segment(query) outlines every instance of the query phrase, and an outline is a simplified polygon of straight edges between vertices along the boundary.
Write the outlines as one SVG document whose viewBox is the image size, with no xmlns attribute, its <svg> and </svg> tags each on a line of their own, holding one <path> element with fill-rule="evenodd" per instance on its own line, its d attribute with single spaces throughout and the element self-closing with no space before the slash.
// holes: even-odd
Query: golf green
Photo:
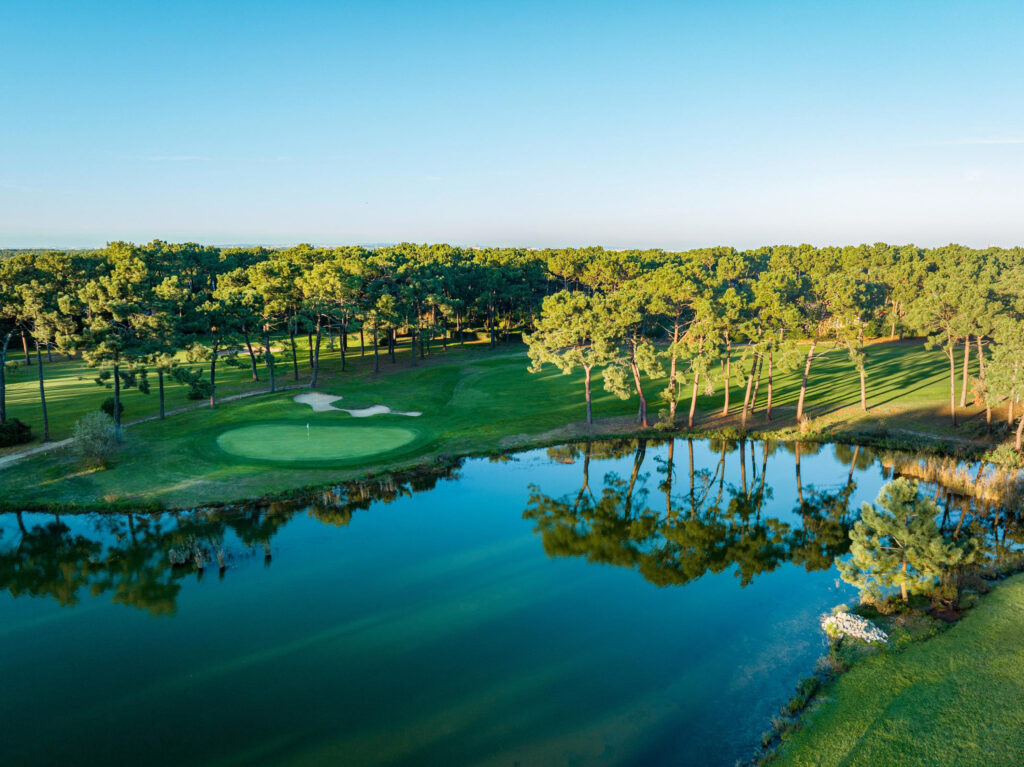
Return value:
<svg viewBox="0 0 1024 767">
<path fill-rule="evenodd" d="M 392 451 L 413 441 L 417 436 L 416 432 L 401 427 L 388 427 L 286 424 L 255 424 L 229 430 L 219 435 L 217 442 L 221 450 L 237 456 L 264 461 L 346 461 Z"/>
</svg>

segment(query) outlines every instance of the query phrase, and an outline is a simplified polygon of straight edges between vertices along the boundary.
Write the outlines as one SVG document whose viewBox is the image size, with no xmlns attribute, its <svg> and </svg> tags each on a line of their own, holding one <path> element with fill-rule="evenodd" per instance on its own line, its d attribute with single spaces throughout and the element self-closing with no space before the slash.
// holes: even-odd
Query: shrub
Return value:
<svg viewBox="0 0 1024 767">
<path fill-rule="evenodd" d="M 112 418 L 114 417 L 115 403 L 115 399 L 111 397 L 104 400 L 100 407 L 100 410 Z M 123 402 L 119 402 L 118 414 L 123 416 L 124 408 Z"/>
<path fill-rule="evenodd" d="M 116 431 L 113 420 L 110 416 L 102 412 L 93 412 L 86 415 L 77 422 L 74 428 L 72 447 L 75 453 L 88 465 L 99 467 L 105 466 L 107 462 L 115 453 L 117 449 L 117 440 Z"/>
<path fill-rule="evenodd" d="M 5 447 L 20 444 L 31 441 L 31 428 L 26 424 L 16 418 L 11 418 L 4 423 L 0 424 L 0 447 Z"/>
<path fill-rule="evenodd" d="M 799 683 L 797 688 L 799 695 L 808 700 L 814 696 L 819 691 L 821 684 L 821 680 L 816 676 L 810 676 L 805 678 Z"/>
<path fill-rule="evenodd" d="M 177 367 L 172 371 L 171 376 L 180 383 L 189 387 L 187 397 L 191 400 L 200 400 L 210 396 L 211 388 L 209 381 L 205 379 L 202 370 L 193 371 L 185 367 Z"/>
</svg>

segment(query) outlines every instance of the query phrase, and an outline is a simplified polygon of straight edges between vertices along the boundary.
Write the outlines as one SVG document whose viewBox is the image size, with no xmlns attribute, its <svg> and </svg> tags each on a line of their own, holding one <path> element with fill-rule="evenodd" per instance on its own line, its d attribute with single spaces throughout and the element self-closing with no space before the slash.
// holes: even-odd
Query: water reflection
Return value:
<svg viewBox="0 0 1024 767">
<path fill-rule="evenodd" d="M 581 556 L 592 562 L 633 568 L 657 586 L 682 585 L 708 574 L 732 570 L 742 585 L 790 560 L 810 571 L 826 569 L 849 547 L 847 534 L 852 521 L 849 500 L 856 485 L 852 475 L 839 491 L 820 491 L 802 484 L 797 450 L 798 503 L 795 511 L 801 522 L 798 526 L 763 513 L 775 493 L 767 477 L 768 457 L 780 447 L 773 442 L 711 441 L 710 448 L 720 456 L 712 468 L 694 469 L 692 440 L 684 441 L 688 459 L 682 483 L 677 476 L 675 439 L 668 442 L 664 457 L 658 457 L 648 468 L 659 477 L 654 494 L 661 496 L 655 504 L 650 487 L 650 471 L 644 472 L 648 441 L 640 440 L 630 442 L 594 443 L 557 451 L 561 461 L 582 459 L 583 472 L 581 490 L 573 496 L 552 497 L 533 484 L 524 517 L 533 521 L 549 556 Z M 604 476 L 595 492 L 588 467 L 592 458 L 619 457 L 633 455 L 628 478 L 613 472 Z M 740 483 L 727 482 L 727 461 L 738 462 Z"/>
<path fill-rule="evenodd" d="M 878 464 L 884 477 L 905 476 L 918 479 L 943 509 L 942 529 L 953 536 L 969 532 L 982 538 L 992 564 L 1004 563 L 1024 542 L 1019 511 L 1024 490 L 1018 473 L 946 459 L 842 445 L 713 440 L 707 444 L 715 460 L 695 462 L 693 440 L 633 440 L 619 439 L 558 446 L 546 450 L 552 463 L 580 466 L 578 490 L 549 495 L 532 483 L 523 517 L 530 521 L 549 557 L 579 557 L 591 562 L 632 569 L 657 586 L 683 586 L 709 573 L 732 572 L 742 586 L 790 561 L 810 572 L 828 569 L 849 548 L 848 532 L 858 512 L 851 502 L 857 487 L 856 474 Z M 457 478 L 462 462 L 450 461 L 417 471 L 340 484 L 309 497 L 249 506 L 151 514 L 53 515 L 16 513 L 0 516 L 0 540 L 0 587 L 15 597 L 44 597 L 72 607 L 85 596 L 107 596 L 114 602 L 158 615 L 174 614 L 183 578 L 224 577 L 243 561 L 255 559 L 271 566 L 274 537 L 299 514 L 333 527 L 348 527 L 357 512 L 431 490 L 440 482 Z M 847 470 L 844 481 L 831 474 L 824 488 L 803 476 L 802 462 L 828 448 Z M 780 453 L 793 455 L 792 498 L 777 498 L 769 468 L 783 464 L 768 460 Z M 591 477 L 592 462 L 628 458 L 627 470 Z"/>
<path fill-rule="evenodd" d="M 846 481 L 837 488 L 820 489 L 803 481 L 802 459 L 822 452 L 824 444 L 742 440 L 710 440 L 709 447 L 720 457 L 711 468 L 694 468 L 694 440 L 686 440 L 688 485 L 680 489 L 677 477 L 676 440 L 650 442 L 640 439 L 588 443 L 549 449 L 549 457 L 562 463 L 582 462 L 582 482 L 578 493 L 552 497 L 533 484 L 524 518 L 532 520 L 549 557 L 583 557 L 590 562 L 632 568 L 656 586 L 683 585 L 706 574 L 732 570 L 743 586 L 785 562 L 794 562 L 809 572 L 829 569 L 849 548 L 848 534 L 859 510 L 850 506 L 856 488 L 855 473 L 878 463 L 886 479 L 902 476 L 918 480 L 937 502 L 944 497 L 943 532 L 956 537 L 968 531 L 982 540 L 988 565 L 1002 566 L 1023 543 L 1020 508 L 1024 485 L 1019 473 L 982 464 L 968 465 L 951 458 L 925 457 L 848 445 L 832 445 L 836 461 L 848 466 Z M 797 524 L 762 514 L 774 494 L 767 477 L 769 457 L 781 449 L 793 454 L 796 494 L 792 515 Z M 629 477 L 606 473 L 596 493 L 590 474 L 591 459 L 633 457 Z M 653 503 L 644 469 L 648 446 L 667 448 L 648 468 L 660 476 L 656 489 L 664 500 Z M 738 462 L 739 485 L 726 481 L 728 461 Z"/>
</svg>

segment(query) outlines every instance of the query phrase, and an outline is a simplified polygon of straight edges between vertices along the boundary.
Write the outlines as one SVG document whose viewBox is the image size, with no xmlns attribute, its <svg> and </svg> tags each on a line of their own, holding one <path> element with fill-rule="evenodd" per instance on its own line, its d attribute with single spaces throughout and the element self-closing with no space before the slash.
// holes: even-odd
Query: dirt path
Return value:
<svg viewBox="0 0 1024 767">
<path fill-rule="evenodd" d="M 73 441 L 73 437 L 58 441 L 45 443 L 0 457 L 0 470 L 27 458 L 69 446 Z M 225 403 L 249 397 L 268 394 L 272 393 L 268 389 L 240 393 L 217 400 L 218 404 Z M 165 411 L 165 417 L 172 416 L 209 407 L 208 403 L 203 403 Z M 153 415 L 127 422 L 122 425 L 124 429 L 145 422 L 160 420 L 160 415 Z M 308 388 L 308 384 L 295 384 L 277 387 L 274 393 L 291 390 Z"/>
</svg>

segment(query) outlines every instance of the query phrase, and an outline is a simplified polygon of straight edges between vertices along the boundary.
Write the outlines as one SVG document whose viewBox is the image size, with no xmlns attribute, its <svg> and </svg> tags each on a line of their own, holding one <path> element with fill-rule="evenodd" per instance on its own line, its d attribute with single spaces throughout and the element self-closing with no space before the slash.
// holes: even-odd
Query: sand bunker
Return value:
<svg viewBox="0 0 1024 767">
<path fill-rule="evenodd" d="M 331 403 L 341 399 L 341 396 L 331 395 L 318 392 L 308 392 L 293 396 L 293 401 L 302 404 L 307 404 L 316 412 L 322 412 L 340 409 L 334 407 Z"/>
<path fill-rule="evenodd" d="M 332 395 L 316 392 L 308 392 L 293 396 L 293 400 L 300 404 L 307 404 L 316 412 L 322 412 L 336 410 L 349 413 L 352 417 L 363 418 L 381 414 L 389 414 L 413 417 L 418 417 L 423 414 L 419 411 L 396 411 L 385 405 L 378 404 L 366 408 L 350 409 L 335 407 L 332 403 L 341 399 L 341 396 Z"/>
<path fill-rule="evenodd" d="M 334 408 L 347 412 L 352 416 L 358 418 L 362 418 L 380 414 L 389 414 L 413 417 L 418 417 L 423 414 L 419 411 L 393 411 L 390 407 L 383 405 L 374 405 L 369 407 L 360 409 L 354 409 Z"/>
</svg>

